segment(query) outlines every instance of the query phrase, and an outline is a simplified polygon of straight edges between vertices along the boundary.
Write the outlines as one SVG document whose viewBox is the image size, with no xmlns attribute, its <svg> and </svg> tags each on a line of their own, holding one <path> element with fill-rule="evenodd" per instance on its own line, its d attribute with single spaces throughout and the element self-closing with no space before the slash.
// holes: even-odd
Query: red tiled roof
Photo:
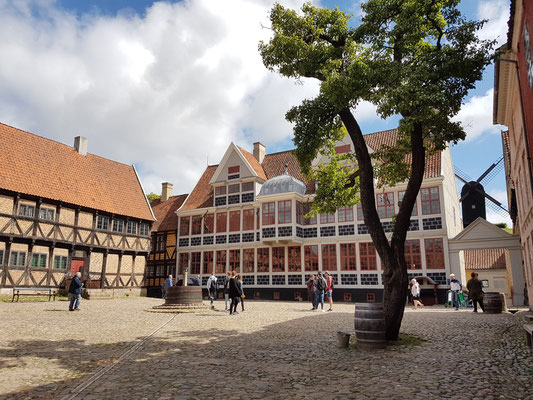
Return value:
<svg viewBox="0 0 533 400">
<path fill-rule="evenodd" d="M 159 199 L 156 199 L 150 202 L 152 209 L 157 220 L 152 227 L 152 232 L 161 231 L 176 230 L 178 225 L 178 217 L 176 213 L 188 196 L 187 194 L 180 194 L 182 195 L 171 196 L 168 200 L 163 202 Z"/>
<path fill-rule="evenodd" d="M 133 167 L 88 153 L 83 157 L 73 147 L 14 128 L 0 123 L 0 188 L 20 193 L 58 201 L 124 216 L 153 221 L 153 217 L 139 181 Z"/>
<path fill-rule="evenodd" d="M 263 168 L 263 167 L 255 157 L 254 155 L 248 152 L 239 146 L 237 146 L 238 148 L 246 159 L 261 179 L 267 180 L 268 179 Z"/>
<path fill-rule="evenodd" d="M 497 249 L 486 249 L 466 250 L 464 251 L 465 269 L 469 270 L 490 269 L 505 269 L 507 264 L 506 261 L 506 249 L 499 248 Z"/>
<path fill-rule="evenodd" d="M 182 210 L 189 210 L 208 207 L 213 207 L 213 189 L 209 183 L 218 166 L 219 165 L 214 165 L 207 167 L 202 176 L 186 201 L 182 207 Z"/>
</svg>

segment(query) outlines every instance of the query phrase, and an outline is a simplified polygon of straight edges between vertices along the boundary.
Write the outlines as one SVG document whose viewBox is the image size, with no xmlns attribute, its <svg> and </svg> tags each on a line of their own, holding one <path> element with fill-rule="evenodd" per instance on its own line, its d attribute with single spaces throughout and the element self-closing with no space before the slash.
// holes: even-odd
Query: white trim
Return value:
<svg viewBox="0 0 533 400">
<path fill-rule="evenodd" d="M 144 188 L 137 172 L 134 164 L 132 164 L 132 168 L 133 168 L 135 174 L 140 186 L 146 202 L 147 204 L 151 214 L 154 219 L 154 222 L 158 220 L 157 219 L 154 214 L 149 201 L 146 195 Z"/>
<path fill-rule="evenodd" d="M 226 168 L 226 164 L 233 150 L 237 153 L 245 165 L 250 171 L 252 176 L 255 177 L 260 178 L 255 170 L 240 151 L 238 147 L 232 142 L 231 142 L 228 148 L 209 182 L 212 185 L 216 183 L 218 179 L 224 168 Z M 242 177 L 242 170 L 240 174 Z"/>
</svg>

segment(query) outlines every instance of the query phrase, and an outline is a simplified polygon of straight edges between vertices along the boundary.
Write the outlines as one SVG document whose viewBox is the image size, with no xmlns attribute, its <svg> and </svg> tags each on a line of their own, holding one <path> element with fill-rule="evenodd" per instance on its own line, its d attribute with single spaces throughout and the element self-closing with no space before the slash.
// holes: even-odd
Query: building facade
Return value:
<svg viewBox="0 0 533 400">
<path fill-rule="evenodd" d="M 134 167 L 123 164 L 87 153 L 87 140 L 82 137 L 75 138 L 75 146 L 71 147 L 0 123 L 0 141 L 2 148 L 0 155 L 0 292 L 10 294 L 13 287 L 23 286 L 40 287 L 64 287 L 73 274 L 80 271 L 88 294 L 104 290 L 109 294 L 119 294 L 125 292 L 141 293 L 147 256 L 150 249 L 149 232 L 154 219 Z"/>
<path fill-rule="evenodd" d="M 533 34 L 533 2 L 524 0 L 512 0 L 507 43 L 500 49 L 500 53 L 495 62 L 495 77 L 493 123 L 508 126 L 508 132 L 502 133 L 502 138 L 506 160 L 506 170 L 508 198 L 514 225 L 514 232 L 520 234 L 526 289 L 530 307 L 533 303 L 533 162 L 531 157 L 533 153 L 533 46 L 532 42 Z"/>
<path fill-rule="evenodd" d="M 312 218 L 305 218 L 314 199 L 315 183 L 305 181 L 293 151 L 266 154 L 264 145 L 255 142 L 253 154 L 231 143 L 219 165 L 208 166 L 193 191 L 178 212 L 178 275 L 187 267 L 192 275 L 200 275 L 204 284 L 211 272 L 221 277 L 229 270 L 241 271 L 247 296 L 263 299 L 291 299 L 306 298 L 306 282 L 318 270 L 331 272 L 335 282 L 334 299 L 350 301 L 379 301 L 382 297 L 382 265 L 363 220 L 360 207 L 345 207 L 330 215 L 318 215 Z M 462 230 L 457 192 L 450 152 L 446 150 L 428 157 L 424 181 L 413 213 L 405 250 L 409 276 L 426 276 L 438 283 L 444 293 L 450 271 L 447 240 Z M 376 190 L 376 204 L 385 230 L 391 236 L 394 216 L 398 211 L 406 184 Z M 397 130 L 390 130 L 364 136 L 371 152 L 385 144 L 396 143 Z M 336 144 L 337 153 L 352 151 L 354 144 L 347 138 Z"/>
<path fill-rule="evenodd" d="M 152 242 L 151 251 L 148 257 L 145 274 L 145 285 L 147 288 L 147 295 L 153 297 L 158 297 L 162 295 L 161 288 L 169 274 L 176 278 L 177 242 L 177 233 L 178 219 L 176 212 L 181 206 L 187 197 L 187 194 L 173 196 L 172 193 L 173 184 L 166 182 L 162 184 L 162 193 L 160 198 L 152 201 L 150 203 L 156 219 L 151 231 L 151 238 Z"/>
</svg>

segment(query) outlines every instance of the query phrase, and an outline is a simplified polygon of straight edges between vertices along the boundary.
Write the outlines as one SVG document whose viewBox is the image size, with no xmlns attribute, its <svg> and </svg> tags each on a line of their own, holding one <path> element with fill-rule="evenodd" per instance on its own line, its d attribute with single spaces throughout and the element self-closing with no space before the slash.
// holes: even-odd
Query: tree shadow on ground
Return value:
<svg viewBox="0 0 533 400">
<path fill-rule="evenodd" d="M 147 339 L 127 358 L 118 363 L 76 397 L 125 399 L 136 398 L 223 398 L 227 397 L 246 398 L 436 398 L 456 395 L 459 391 L 466 398 L 473 398 L 486 389 L 494 396 L 519 393 L 528 378 L 520 368 L 533 361 L 533 356 L 519 360 L 519 365 L 505 358 L 509 350 L 501 339 L 501 335 L 515 333 L 517 328 L 512 324 L 497 326 L 490 317 L 484 320 L 484 343 L 479 340 L 479 333 L 455 315 L 449 326 L 455 326 L 462 334 L 456 335 L 438 326 L 442 321 L 442 313 L 425 312 L 408 318 L 423 318 L 429 328 L 423 336 L 428 342 L 418 346 L 394 346 L 384 350 L 365 351 L 337 348 L 335 335 L 338 330 L 353 332 L 353 313 L 315 313 L 285 322 L 272 324 L 248 333 L 224 328 L 224 324 L 212 329 L 181 330 L 179 315 L 155 336 Z M 136 338 L 135 340 L 105 344 L 92 344 L 77 340 L 60 341 L 27 341 L 14 340 L 0 350 L 1 369 L 8 368 L 21 357 L 36 357 L 59 363 L 65 368 L 83 376 L 28 388 L 3 396 L 7 398 L 60 398 L 85 382 L 93 373 L 116 363 L 120 356 L 146 338 Z M 490 354 L 491 362 L 497 369 L 478 367 L 471 376 L 464 371 L 479 354 Z M 407 323 L 407 330 L 410 334 L 417 326 Z"/>
</svg>

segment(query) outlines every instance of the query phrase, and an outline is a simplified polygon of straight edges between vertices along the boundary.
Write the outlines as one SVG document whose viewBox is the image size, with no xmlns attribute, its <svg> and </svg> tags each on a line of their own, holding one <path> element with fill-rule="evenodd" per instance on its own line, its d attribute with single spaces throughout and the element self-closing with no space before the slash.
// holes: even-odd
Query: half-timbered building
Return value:
<svg viewBox="0 0 533 400">
<path fill-rule="evenodd" d="M 87 139 L 77 136 L 73 147 L 20 130 L 4 124 L 0 124 L 0 256 L 0 291 L 8 294 L 15 286 L 50 287 L 64 287 L 71 275 L 80 270 L 89 294 L 104 290 L 108 294 L 119 294 L 127 291 L 140 293 L 143 282 L 146 259 L 150 249 L 150 230 L 154 218 L 134 167 L 87 153 Z"/>
<path fill-rule="evenodd" d="M 265 145 L 254 143 L 253 154 L 231 143 L 219 165 L 208 166 L 188 198 L 178 212 L 178 275 L 188 266 L 190 273 L 201 276 L 204 284 L 211 272 L 222 278 L 227 270 L 236 270 L 243 273 L 243 283 L 248 296 L 265 299 L 294 299 L 306 297 L 306 282 L 312 273 L 328 270 L 332 275 L 335 283 L 334 296 L 335 300 L 378 301 L 382 295 L 382 265 L 364 223 L 360 207 L 344 207 L 335 213 L 306 217 L 315 196 L 315 183 L 307 181 L 303 175 L 293 151 L 266 154 Z M 439 285 L 441 296 L 447 288 L 447 278 L 451 270 L 447 245 L 449 237 L 453 237 L 462 230 L 457 192 L 450 151 L 447 149 L 428 157 L 422 187 L 412 214 L 411 225 L 405 247 L 405 254 L 410 277 L 425 276 Z M 376 189 L 376 205 L 387 235 L 392 235 L 393 221 L 406 187 L 406 183 L 395 186 Z M 397 137 L 396 129 L 364 136 L 371 153 L 384 144 L 394 145 Z M 349 137 L 336 144 L 336 151 L 340 153 L 352 151 L 353 145 Z M 329 160 L 320 158 L 313 165 Z"/>
<path fill-rule="evenodd" d="M 176 278 L 177 233 L 178 219 L 176 212 L 187 198 L 187 194 L 173 196 L 172 193 L 173 184 L 166 182 L 162 184 L 162 190 L 161 197 L 150 202 L 153 211 L 157 221 L 152 225 L 151 236 L 152 244 L 146 267 L 145 283 L 148 290 L 148 296 L 160 297 L 161 293 L 161 288 L 169 274 Z"/>
</svg>

